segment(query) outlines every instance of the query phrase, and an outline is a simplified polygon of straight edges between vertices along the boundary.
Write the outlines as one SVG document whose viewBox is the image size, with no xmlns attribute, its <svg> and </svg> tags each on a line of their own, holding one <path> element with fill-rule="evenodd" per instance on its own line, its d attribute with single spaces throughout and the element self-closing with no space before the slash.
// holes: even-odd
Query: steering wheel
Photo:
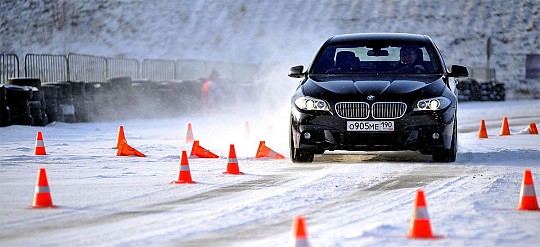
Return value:
<svg viewBox="0 0 540 247">
<path fill-rule="evenodd" d="M 414 65 L 407 65 L 407 66 L 400 68 L 396 70 L 395 71 L 395 72 L 406 73 L 417 73 L 421 72 L 421 70 L 417 68 L 414 67 Z"/>
</svg>

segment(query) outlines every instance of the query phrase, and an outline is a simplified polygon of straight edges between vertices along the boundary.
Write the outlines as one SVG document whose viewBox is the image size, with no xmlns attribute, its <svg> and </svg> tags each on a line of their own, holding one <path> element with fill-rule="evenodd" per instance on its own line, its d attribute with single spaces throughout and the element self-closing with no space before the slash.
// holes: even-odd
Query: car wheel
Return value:
<svg viewBox="0 0 540 247">
<path fill-rule="evenodd" d="M 307 163 L 312 162 L 314 158 L 314 154 L 312 151 L 308 150 L 304 150 L 299 148 L 295 148 L 294 143 L 292 129 L 290 132 L 290 156 L 293 163 Z"/>
<path fill-rule="evenodd" d="M 457 120 L 454 120 L 454 124 L 452 137 L 451 148 L 449 149 L 436 150 L 433 154 L 433 161 L 436 162 L 455 162 L 456 158 L 457 150 Z"/>
</svg>

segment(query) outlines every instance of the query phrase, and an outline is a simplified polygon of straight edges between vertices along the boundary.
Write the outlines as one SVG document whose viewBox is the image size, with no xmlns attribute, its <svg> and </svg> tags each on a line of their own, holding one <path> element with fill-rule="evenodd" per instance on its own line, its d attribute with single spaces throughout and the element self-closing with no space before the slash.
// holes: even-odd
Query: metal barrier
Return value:
<svg viewBox="0 0 540 247">
<path fill-rule="evenodd" d="M 206 78 L 214 71 L 218 73 L 219 77 L 235 81 L 249 81 L 253 80 L 259 68 L 259 66 L 255 64 L 243 64 L 224 62 L 219 62 L 196 60 L 177 60 L 175 64 L 176 75 L 176 79 L 181 80 L 186 80 L 202 78 Z"/>
<path fill-rule="evenodd" d="M 220 78 L 231 79 L 235 79 L 232 74 L 233 70 L 233 65 L 232 63 L 224 62 L 208 62 L 205 71 L 205 75 L 207 76 L 214 72 L 218 73 L 217 74 Z"/>
<path fill-rule="evenodd" d="M 117 77 L 128 76 L 132 78 L 140 78 L 139 73 L 140 70 L 139 61 L 135 59 L 121 58 L 107 58 L 106 60 L 107 68 L 106 73 L 106 77 Z"/>
<path fill-rule="evenodd" d="M 39 78 L 43 82 L 48 82 L 65 81 L 69 79 L 69 68 L 67 58 L 63 55 L 36 54 L 27 54 L 25 57 L 25 77 L 32 78 Z"/>
<path fill-rule="evenodd" d="M 142 65 L 142 77 L 148 79 L 155 81 L 171 81 L 176 79 L 175 72 L 175 61 L 173 60 L 146 59 L 145 59 L 144 58 Z"/>
<path fill-rule="evenodd" d="M 19 60 L 16 54 L 0 54 L 0 84 L 5 84 L 9 78 L 15 77 L 19 77 Z"/>
<path fill-rule="evenodd" d="M 203 78 L 208 76 L 209 75 L 206 71 L 207 62 L 199 60 L 177 60 L 175 63 L 175 69 L 176 79 L 181 80 L 185 80 Z"/>
<path fill-rule="evenodd" d="M 68 53 L 68 61 L 70 70 L 69 79 L 71 81 L 99 82 L 104 82 L 107 75 L 107 61 L 105 57 L 101 57 L 88 55 L 74 54 L 76 53 Z"/>
<path fill-rule="evenodd" d="M 142 70 L 138 59 L 120 58 L 111 58 L 89 55 L 70 53 L 66 56 L 62 55 L 36 54 L 27 54 L 25 57 L 25 77 L 29 77 L 40 78 L 42 82 L 69 81 L 104 82 L 106 78 L 115 77 L 128 76 L 132 78 L 144 78 L 156 81 L 185 80 L 192 80 L 202 78 L 206 78 L 214 71 L 218 73 L 219 77 L 237 81 L 249 81 L 253 79 L 258 70 L 257 64 L 242 64 L 196 60 L 171 60 L 147 59 L 143 60 Z M 6 83 L 8 78 L 15 77 L 19 77 L 19 61 L 17 56 L 13 54 L 0 54 L 0 83 Z"/>
</svg>

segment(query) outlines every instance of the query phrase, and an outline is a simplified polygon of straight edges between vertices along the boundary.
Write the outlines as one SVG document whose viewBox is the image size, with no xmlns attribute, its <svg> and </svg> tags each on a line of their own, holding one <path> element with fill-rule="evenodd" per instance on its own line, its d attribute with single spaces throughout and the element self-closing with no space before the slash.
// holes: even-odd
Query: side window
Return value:
<svg viewBox="0 0 540 247">
<path fill-rule="evenodd" d="M 420 50 L 422 54 L 421 58 L 422 57 L 423 59 L 421 60 L 425 62 L 429 62 L 431 61 L 430 56 L 426 50 L 425 47 L 422 47 Z"/>
<path fill-rule="evenodd" d="M 437 70 L 437 65 L 434 58 L 432 53 L 427 51 L 426 47 L 421 47 L 420 52 L 421 50 L 421 60 L 424 65 L 425 68 L 427 73 L 435 73 Z"/>
<path fill-rule="evenodd" d="M 322 54 L 318 59 L 316 62 L 313 73 L 325 73 L 329 70 L 334 67 L 334 63 L 335 53 L 336 49 L 333 47 L 326 47 Z"/>
</svg>

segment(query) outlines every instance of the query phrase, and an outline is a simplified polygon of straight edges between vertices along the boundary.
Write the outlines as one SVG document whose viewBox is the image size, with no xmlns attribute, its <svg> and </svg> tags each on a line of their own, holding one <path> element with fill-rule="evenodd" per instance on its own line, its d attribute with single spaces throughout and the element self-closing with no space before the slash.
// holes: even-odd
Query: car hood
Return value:
<svg viewBox="0 0 540 247">
<path fill-rule="evenodd" d="M 400 96 L 409 95 L 414 97 L 415 93 L 424 97 L 434 97 L 442 94 L 445 87 L 441 75 L 419 75 L 407 76 L 401 75 L 397 76 L 393 75 L 382 76 L 366 75 L 311 75 L 302 86 L 304 95 L 325 99 L 329 99 L 337 97 L 341 100 L 358 100 L 365 101 L 367 96 L 374 96 L 378 100 L 396 100 L 395 96 Z"/>
</svg>

